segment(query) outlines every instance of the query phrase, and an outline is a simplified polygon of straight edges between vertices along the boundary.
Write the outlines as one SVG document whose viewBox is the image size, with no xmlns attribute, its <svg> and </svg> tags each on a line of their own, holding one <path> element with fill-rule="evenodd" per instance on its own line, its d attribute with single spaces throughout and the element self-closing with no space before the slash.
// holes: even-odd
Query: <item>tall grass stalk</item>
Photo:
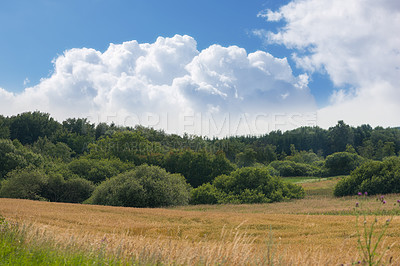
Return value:
<svg viewBox="0 0 400 266">
<path fill-rule="evenodd" d="M 361 203 L 356 202 L 356 220 L 357 240 L 359 252 L 362 260 L 357 262 L 359 264 L 363 263 L 369 265 L 381 265 L 383 257 L 390 248 L 391 246 L 383 247 L 383 238 L 394 216 L 395 211 L 392 212 L 390 218 L 385 221 L 383 225 L 378 223 L 378 219 L 376 215 L 373 219 L 372 222 L 368 223 L 367 218 L 367 211 L 363 208 L 367 195 L 368 195 L 366 191 L 363 195 L 360 191 L 357 195 L 362 196 Z M 382 203 L 382 205 L 386 204 L 386 201 L 382 195 L 378 200 Z M 362 223 L 362 228 L 360 231 L 360 216 L 364 217 L 363 218 Z M 397 205 L 399 202 L 397 200 Z"/>
</svg>

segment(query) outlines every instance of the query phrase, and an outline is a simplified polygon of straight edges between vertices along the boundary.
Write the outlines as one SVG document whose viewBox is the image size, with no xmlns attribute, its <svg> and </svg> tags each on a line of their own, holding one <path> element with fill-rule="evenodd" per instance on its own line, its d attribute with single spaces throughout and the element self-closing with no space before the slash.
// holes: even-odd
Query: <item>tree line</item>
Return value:
<svg viewBox="0 0 400 266">
<path fill-rule="evenodd" d="M 181 136 L 141 126 L 131 127 L 123 127 L 112 124 L 100 123 L 96 125 L 83 118 L 70 118 L 60 123 L 46 113 L 36 111 L 24 113 L 9 117 L 0 116 L 0 196 L 68 202 L 81 202 L 122 206 L 153 207 L 184 204 L 229 203 L 242 203 L 269 202 L 304 196 L 304 191 L 297 186 L 284 183 L 281 177 L 290 176 L 324 176 L 347 175 L 356 168 L 370 161 L 384 161 L 388 158 L 398 155 L 400 150 L 400 129 L 376 127 L 365 125 L 354 127 L 347 125 L 342 121 L 327 130 L 317 127 L 303 127 L 285 132 L 274 131 L 261 136 L 235 136 L 219 139 L 185 134 Z M 173 190 L 179 202 L 167 199 Z"/>
</svg>

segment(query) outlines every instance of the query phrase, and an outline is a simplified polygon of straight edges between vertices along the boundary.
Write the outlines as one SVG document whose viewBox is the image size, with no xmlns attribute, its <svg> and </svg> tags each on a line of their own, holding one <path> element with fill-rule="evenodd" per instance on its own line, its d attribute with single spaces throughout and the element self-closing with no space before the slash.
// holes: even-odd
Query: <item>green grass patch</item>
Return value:
<svg viewBox="0 0 400 266">
<path fill-rule="evenodd" d="M 306 177 L 282 177 L 283 180 L 290 183 L 300 184 L 303 183 L 319 182 L 322 181 L 327 180 L 327 178 L 314 177 L 308 176 L 304 176 Z"/>
<path fill-rule="evenodd" d="M 87 251 L 81 251 L 77 248 L 65 247 L 58 247 L 51 241 L 42 237 L 35 239 L 31 237 L 28 237 L 28 231 L 34 229 L 29 227 L 7 222 L 0 215 L 0 265 L 133 265 L 137 263 L 126 261 L 112 255 L 106 255 L 105 250 L 101 248 L 93 252 Z"/>
</svg>

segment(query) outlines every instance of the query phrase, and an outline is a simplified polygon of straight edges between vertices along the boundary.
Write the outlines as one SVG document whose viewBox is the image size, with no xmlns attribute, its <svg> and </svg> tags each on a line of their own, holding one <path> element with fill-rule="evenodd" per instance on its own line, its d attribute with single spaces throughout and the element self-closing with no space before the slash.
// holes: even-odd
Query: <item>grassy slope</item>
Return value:
<svg viewBox="0 0 400 266">
<path fill-rule="evenodd" d="M 6 199 L 0 199 L 0 214 L 9 220 L 32 224 L 34 228 L 47 232 L 52 238 L 52 242 L 59 246 L 69 243 L 83 247 L 97 247 L 104 244 L 111 254 L 119 253 L 126 257 L 133 256 L 141 261 L 177 263 L 209 263 L 224 262 L 228 264 L 265 263 L 272 257 L 268 253 L 269 235 L 273 234 L 275 259 L 283 263 L 308 264 L 324 264 L 349 263 L 358 259 L 355 217 L 351 215 L 337 215 L 353 213 L 355 197 L 333 198 L 331 192 L 336 179 L 314 181 L 303 184 L 307 194 L 305 199 L 281 203 L 248 205 L 187 206 L 170 209 L 142 209 L 68 204 Z M 395 217 L 387 233 L 386 244 L 394 243 L 400 236 L 400 221 Z M 369 197 L 365 204 L 373 211 L 383 208 L 373 197 Z M 396 258 L 400 257 L 400 248 L 395 245 L 388 254 Z M 391 202 L 397 200 L 397 195 L 388 196 L 386 201 Z M 385 209 L 391 209 L 394 205 L 386 204 Z"/>
</svg>

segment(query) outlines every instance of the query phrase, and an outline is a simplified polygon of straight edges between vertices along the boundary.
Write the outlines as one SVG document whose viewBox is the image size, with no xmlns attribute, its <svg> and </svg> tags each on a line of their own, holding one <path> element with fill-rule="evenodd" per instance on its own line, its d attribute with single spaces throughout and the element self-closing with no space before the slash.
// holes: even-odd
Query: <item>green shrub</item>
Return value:
<svg viewBox="0 0 400 266">
<path fill-rule="evenodd" d="M 42 192 L 47 182 L 48 177 L 43 171 L 36 169 L 32 167 L 27 168 L 14 170 L 7 174 L 6 179 L 2 181 L 0 192 L 0 197 L 11 198 L 29 199 L 34 200 L 39 200 L 44 199 L 42 196 Z"/>
<path fill-rule="evenodd" d="M 338 182 L 334 190 L 334 195 L 337 196 L 354 195 L 358 192 L 367 192 L 372 195 L 375 194 L 400 193 L 400 157 L 388 157 L 381 162 L 379 161 L 370 161 L 363 164 L 353 171 L 350 176 L 346 177 Z"/>
<path fill-rule="evenodd" d="M 80 203 L 90 197 L 94 189 L 93 183 L 87 180 L 80 178 L 73 178 L 66 180 L 64 178 L 61 174 L 52 172 L 47 173 L 42 169 L 38 169 L 31 166 L 23 169 L 14 170 L 7 175 L 5 180 L 2 182 L 0 190 L 0 197 L 39 200 L 46 200 L 58 202 Z"/>
<path fill-rule="evenodd" d="M 206 183 L 196 188 L 191 191 L 191 199 L 190 203 L 193 204 L 217 204 L 220 198 L 221 198 L 220 191 L 214 186 L 209 183 Z"/>
<path fill-rule="evenodd" d="M 348 175 L 351 171 L 355 169 L 362 164 L 365 160 L 364 158 L 356 154 L 347 152 L 338 152 L 330 155 L 326 157 L 325 166 L 327 170 L 327 174 L 331 176 L 344 175 Z"/>
<path fill-rule="evenodd" d="M 96 189 L 91 198 L 86 202 L 94 204 L 133 207 L 159 207 L 179 205 L 184 205 L 188 204 L 190 196 L 190 187 L 186 182 L 183 176 L 176 174 L 171 174 L 159 167 L 155 166 L 141 165 L 134 170 L 126 172 L 101 183 Z"/>
<path fill-rule="evenodd" d="M 81 203 L 90 197 L 95 188 L 95 187 L 92 182 L 89 181 L 82 178 L 74 178 L 66 181 L 64 187 L 65 187 L 62 199 L 61 200 L 62 202 L 77 203 Z"/>
<path fill-rule="evenodd" d="M 192 191 L 192 199 L 191 203 L 196 204 L 232 203 L 265 203 L 286 200 L 284 199 L 300 198 L 304 197 L 304 190 L 299 186 L 283 182 L 280 177 L 273 177 L 269 174 L 270 170 L 266 167 L 262 168 L 248 167 L 237 169 L 237 170 L 228 175 L 223 175 L 216 177 L 212 184 L 204 184 Z"/>
</svg>

